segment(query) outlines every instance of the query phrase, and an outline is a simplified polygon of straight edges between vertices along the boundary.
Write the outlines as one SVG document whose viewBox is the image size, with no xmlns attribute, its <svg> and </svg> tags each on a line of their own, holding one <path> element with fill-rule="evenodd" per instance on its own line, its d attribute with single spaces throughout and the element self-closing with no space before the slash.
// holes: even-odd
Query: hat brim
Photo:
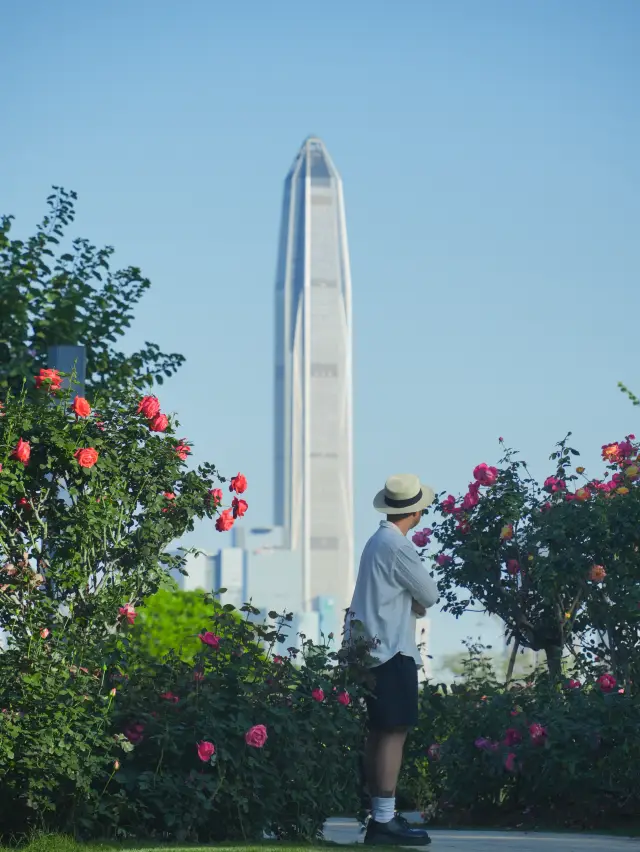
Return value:
<svg viewBox="0 0 640 852">
<path fill-rule="evenodd" d="M 435 498 L 435 493 L 431 487 L 425 484 L 421 484 L 422 497 L 414 503 L 400 508 L 390 507 L 385 501 L 385 489 L 383 489 L 374 497 L 373 506 L 376 511 L 389 515 L 396 515 L 412 513 L 428 508 L 433 502 Z"/>
</svg>

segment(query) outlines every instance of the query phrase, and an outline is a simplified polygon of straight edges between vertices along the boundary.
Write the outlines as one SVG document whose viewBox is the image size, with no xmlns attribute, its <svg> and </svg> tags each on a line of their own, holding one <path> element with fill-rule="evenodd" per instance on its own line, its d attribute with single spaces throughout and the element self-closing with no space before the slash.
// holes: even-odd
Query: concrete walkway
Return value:
<svg viewBox="0 0 640 852">
<path fill-rule="evenodd" d="M 583 834 L 566 834 L 507 832 L 490 830 L 486 831 L 456 831 L 440 829 L 428 829 L 433 841 L 427 849 L 437 852 L 508 852 L 582 852 L 640 852 L 640 838 L 620 838 Z M 325 830 L 325 839 L 336 843 L 350 844 L 362 842 L 363 836 L 360 831 L 360 825 L 354 819 L 333 819 L 328 821 Z"/>
</svg>

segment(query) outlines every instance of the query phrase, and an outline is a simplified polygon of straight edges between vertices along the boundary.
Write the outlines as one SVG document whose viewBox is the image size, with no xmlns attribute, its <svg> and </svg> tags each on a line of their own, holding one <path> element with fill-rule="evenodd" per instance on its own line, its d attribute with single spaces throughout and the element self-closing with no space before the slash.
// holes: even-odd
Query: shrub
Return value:
<svg viewBox="0 0 640 852">
<path fill-rule="evenodd" d="M 514 642 L 514 654 L 519 646 L 545 651 L 552 676 L 560 678 L 562 653 L 580 643 L 587 659 L 598 657 L 628 685 L 639 681 L 640 561 L 640 488 L 639 447 L 632 434 L 623 440 L 601 448 L 607 471 L 602 479 L 587 478 L 583 467 L 573 467 L 577 452 L 563 440 L 551 457 L 557 468 L 540 486 L 529 474 L 526 463 L 507 450 L 498 468 L 480 464 L 473 471 L 474 480 L 460 502 L 452 495 L 437 501 L 433 529 L 441 550 L 433 557 L 422 551 L 424 559 L 434 560 L 445 609 L 458 617 L 478 603 L 503 620 L 507 637 Z M 417 540 L 423 547 L 424 536 Z"/>
<path fill-rule="evenodd" d="M 8 646 L 0 656 L 0 779 L 3 793 L 0 809 L 0 834 L 71 825 L 96 798 L 114 760 L 114 743 L 108 736 L 108 718 L 112 702 L 106 675 L 114 665 L 127 659 L 126 626 L 137 618 L 137 607 L 165 581 L 169 569 L 180 567 L 182 560 L 164 551 L 171 542 L 192 527 L 193 518 L 216 515 L 222 493 L 212 496 L 216 468 L 205 463 L 196 471 L 185 470 L 190 446 L 174 437 L 175 418 L 162 419 L 157 399 L 129 393 L 120 401 L 97 400 L 95 407 L 61 388 L 63 377 L 55 371 L 42 370 L 34 383 L 38 391 L 34 398 L 8 396 L 0 412 L 0 627 L 6 631 Z"/>
<path fill-rule="evenodd" d="M 465 681 L 449 687 L 433 684 L 426 686 L 421 695 L 420 724 L 409 740 L 401 790 L 407 801 L 446 824 L 531 825 L 578 827 L 618 827 L 623 820 L 637 815 L 640 799 L 635 781 L 640 750 L 635 721 L 640 710 L 640 699 L 603 678 L 592 677 L 583 684 L 571 677 L 558 684 L 543 673 L 527 684 L 499 685 L 488 671 L 478 671 L 479 650 L 472 647 Z"/>
<path fill-rule="evenodd" d="M 363 735 L 360 690 L 352 666 L 362 664 L 367 648 L 354 648 L 350 659 L 305 641 L 299 660 L 293 647 L 286 658 L 270 657 L 280 626 L 240 620 L 231 606 L 214 609 L 208 623 L 202 625 L 200 650 L 191 664 L 171 653 L 164 661 L 147 660 L 136 676 L 119 683 L 115 733 L 123 750 L 120 769 L 114 773 L 100 804 L 101 833 L 207 842 L 238 838 L 260 840 L 266 829 L 281 839 L 316 839 L 329 816 L 358 808 L 359 757 Z M 253 616 L 258 612 L 246 604 L 244 614 Z"/>
</svg>

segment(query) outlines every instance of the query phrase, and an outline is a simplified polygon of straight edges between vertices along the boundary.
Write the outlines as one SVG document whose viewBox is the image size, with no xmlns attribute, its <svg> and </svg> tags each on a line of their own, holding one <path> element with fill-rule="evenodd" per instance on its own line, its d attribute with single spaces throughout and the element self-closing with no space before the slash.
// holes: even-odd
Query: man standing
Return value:
<svg viewBox="0 0 640 852">
<path fill-rule="evenodd" d="M 406 535 L 420 523 L 423 512 L 434 500 L 434 490 L 422 484 L 416 475 L 392 475 L 373 501 L 374 508 L 387 516 L 366 544 L 361 559 L 346 631 L 355 631 L 378 643 L 373 650 L 375 686 L 367 704 L 369 729 L 365 749 L 365 773 L 372 806 L 372 817 L 366 830 L 365 843 L 372 845 L 428 845 L 431 841 L 426 830 L 410 828 L 405 821 L 395 815 L 395 794 L 407 732 L 418 722 L 418 670 L 422 663 L 415 636 L 416 617 L 422 617 L 438 600 L 438 589 Z"/>
</svg>

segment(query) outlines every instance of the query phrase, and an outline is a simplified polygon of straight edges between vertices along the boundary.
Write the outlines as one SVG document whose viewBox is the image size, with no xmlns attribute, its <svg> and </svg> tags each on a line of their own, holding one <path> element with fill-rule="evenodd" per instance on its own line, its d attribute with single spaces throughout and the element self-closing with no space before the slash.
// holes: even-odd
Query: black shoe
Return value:
<svg viewBox="0 0 640 852">
<path fill-rule="evenodd" d="M 365 845 L 383 845 L 388 846 L 392 845 L 407 846 L 425 846 L 430 844 L 431 840 L 426 830 L 411 828 L 404 818 L 397 816 L 387 823 L 379 823 L 372 818 L 368 824 L 364 840 Z"/>
</svg>

